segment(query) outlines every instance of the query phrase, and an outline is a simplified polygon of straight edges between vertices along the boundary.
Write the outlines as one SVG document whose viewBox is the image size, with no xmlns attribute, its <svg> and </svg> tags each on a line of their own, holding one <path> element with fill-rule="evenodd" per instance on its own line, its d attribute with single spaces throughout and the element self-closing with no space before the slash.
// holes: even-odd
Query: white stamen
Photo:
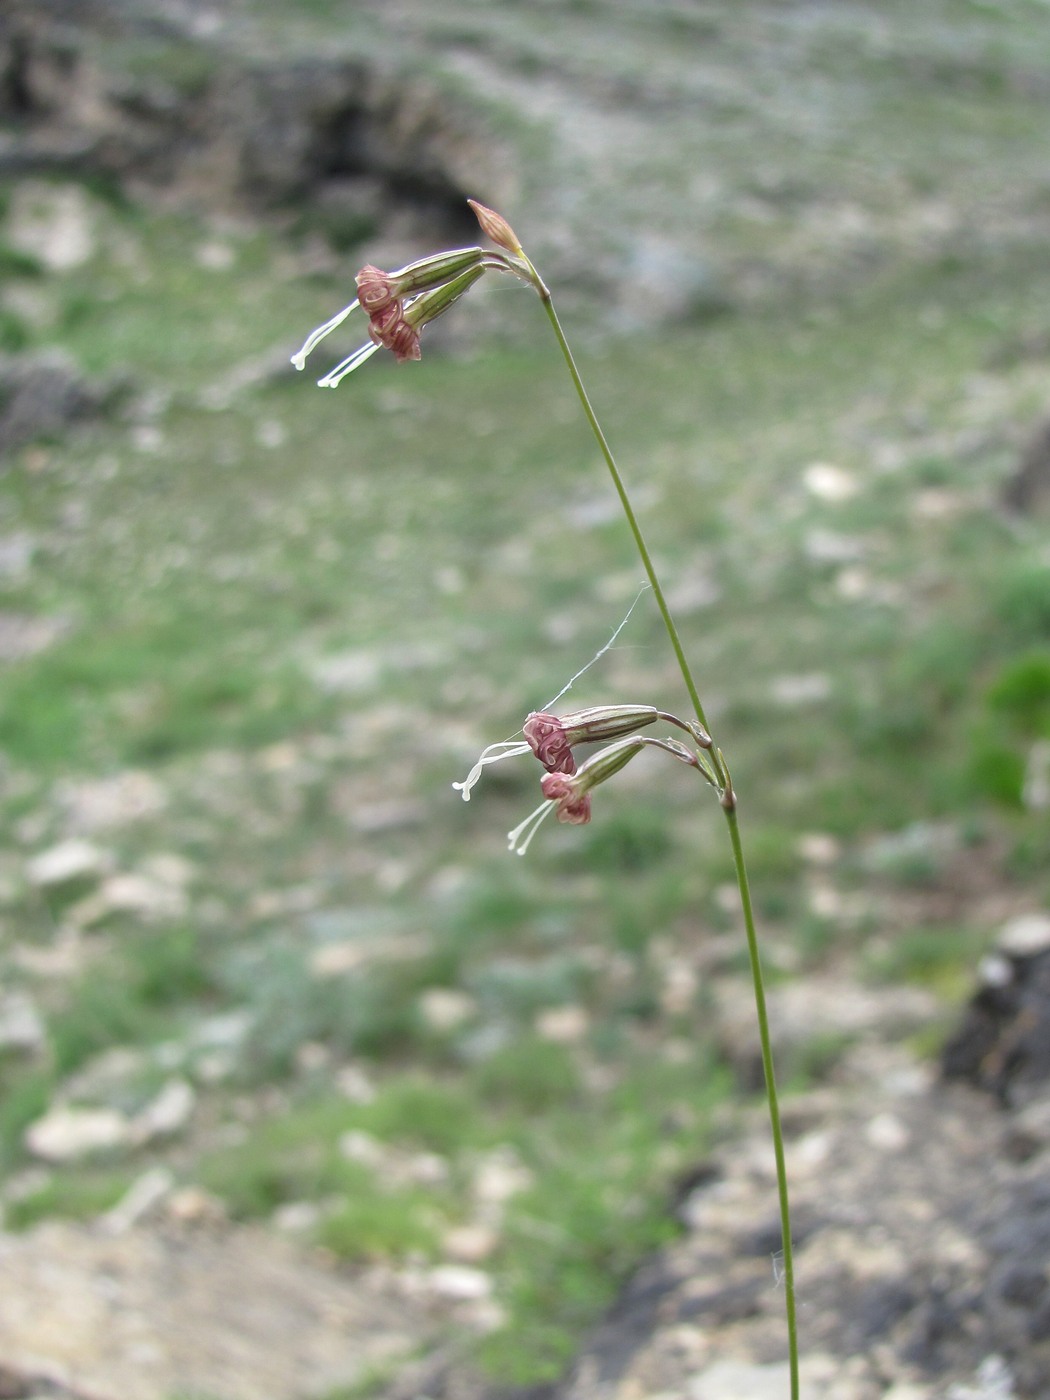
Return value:
<svg viewBox="0 0 1050 1400">
<path fill-rule="evenodd" d="M 335 388 L 346 377 L 366 361 L 381 348 L 377 343 L 368 342 L 339 364 L 318 382 L 318 387 L 326 387 Z"/>
<path fill-rule="evenodd" d="M 461 792 L 464 801 L 470 801 L 470 792 L 480 779 L 484 768 L 490 764 L 531 752 L 531 745 L 518 741 L 503 741 L 488 746 L 475 763 L 463 782 L 454 782 L 452 785 L 454 789 Z"/>
<path fill-rule="evenodd" d="M 508 848 L 520 855 L 525 854 L 537 830 L 544 820 L 557 805 L 555 801 L 547 800 L 536 809 L 522 822 L 508 834 Z"/>
<path fill-rule="evenodd" d="M 319 342 L 340 325 L 360 303 L 356 300 L 332 318 L 316 329 L 308 336 L 301 349 L 291 357 L 291 363 L 300 371 L 305 368 L 305 360 Z"/>
</svg>

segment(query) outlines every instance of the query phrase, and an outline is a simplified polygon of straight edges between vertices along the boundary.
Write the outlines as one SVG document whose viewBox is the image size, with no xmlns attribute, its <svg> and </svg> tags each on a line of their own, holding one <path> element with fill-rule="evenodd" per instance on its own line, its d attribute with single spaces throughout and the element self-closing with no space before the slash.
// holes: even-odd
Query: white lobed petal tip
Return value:
<svg viewBox="0 0 1050 1400">
<path fill-rule="evenodd" d="M 344 308 L 328 321 L 311 332 L 301 348 L 291 358 L 291 362 L 299 371 L 304 368 L 306 358 L 321 341 L 344 321 L 359 304 L 357 299 L 348 306 Z"/>
</svg>

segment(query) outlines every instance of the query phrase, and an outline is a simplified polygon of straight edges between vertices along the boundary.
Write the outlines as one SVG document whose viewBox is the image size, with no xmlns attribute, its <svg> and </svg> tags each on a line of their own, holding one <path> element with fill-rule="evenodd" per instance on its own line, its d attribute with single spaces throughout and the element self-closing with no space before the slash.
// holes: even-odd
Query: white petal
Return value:
<svg viewBox="0 0 1050 1400">
<path fill-rule="evenodd" d="M 461 792 L 464 801 L 470 801 L 470 792 L 480 779 L 484 768 L 490 764 L 531 752 L 531 745 L 518 741 L 503 741 L 487 747 L 473 766 L 463 782 L 454 782 L 452 785 L 454 789 Z"/>
<path fill-rule="evenodd" d="M 381 347 L 371 341 L 362 346 L 349 357 L 339 364 L 318 382 L 318 387 L 324 387 L 335 388 L 346 377 L 375 354 Z"/>
<path fill-rule="evenodd" d="M 543 804 L 532 812 L 529 816 L 508 834 L 508 848 L 520 855 L 525 854 L 537 830 L 544 820 L 557 805 L 555 801 L 545 800 Z"/>
<path fill-rule="evenodd" d="M 303 370 L 305 366 L 305 361 L 307 357 L 320 341 L 341 324 L 360 303 L 356 300 L 324 324 L 312 331 L 299 351 L 291 357 L 291 363 L 299 370 Z"/>
</svg>

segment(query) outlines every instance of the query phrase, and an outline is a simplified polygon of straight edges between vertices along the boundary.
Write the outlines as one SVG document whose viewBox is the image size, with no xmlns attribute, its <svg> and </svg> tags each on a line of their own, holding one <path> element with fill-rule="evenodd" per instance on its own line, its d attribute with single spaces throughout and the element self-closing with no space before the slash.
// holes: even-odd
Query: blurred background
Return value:
<svg viewBox="0 0 1050 1400">
<path fill-rule="evenodd" d="M 639 594 L 643 577 L 535 296 L 492 278 L 424 336 L 421 365 L 374 360 L 334 394 L 312 382 L 363 338 L 351 319 L 297 376 L 287 362 L 308 331 L 353 297 L 353 272 L 476 241 L 468 195 L 505 212 L 550 285 L 636 502 L 739 793 L 788 1092 L 834 1091 L 873 1044 L 933 1060 L 1004 924 L 1050 941 L 1050 623 L 1049 30 L 1037 2 L 860 0 L 851 6 L 769 0 L 445 0 L 7 0 L 0 12 L 0 878 L 0 1375 L 50 1374 L 105 1400 L 383 1394 L 419 1355 L 452 1355 L 480 1389 L 538 1386 L 558 1378 L 634 1266 L 680 1230 L 670 1202 L 760 1089 L 745 955 L 720 812 L 688 774 L 643 758 L 597 794 L 589 828 L 544 828 L 524 860 L 506 855 L 505 833 L 539 801 L 534 764 L 497 767 L 466 806 L 452 789 L 485 744 L 511 735 L 605 645 Z M 688 705 L 646 594 L 620 636 L 564 701 Z"/>
</svg>

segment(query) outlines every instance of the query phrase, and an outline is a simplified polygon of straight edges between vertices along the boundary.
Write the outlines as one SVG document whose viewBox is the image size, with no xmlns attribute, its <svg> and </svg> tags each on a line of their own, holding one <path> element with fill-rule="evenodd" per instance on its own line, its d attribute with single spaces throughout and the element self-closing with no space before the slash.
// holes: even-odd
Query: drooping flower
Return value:
<svg viewBox="0 0 1050 1400">
<path fill-rule="evenodd" d="M 548 772 L 541 780 L 541 788 L 546 799 L 556 804 L 556 814 L 559 822 L 573 824 L 587 824 L 591 818 L 591 800 L 589 792 L 580 789 L 571 780 L 571 775 L 561 772 Z"/>
<path fill-rule="evenodd" d="M 623 768 L 649 741 L 643 736 L 631 736 L 620 740 L 595 754 L 574 773 L 548 772 L 540 779 L 545 801 L 507 835 L 509 848 L 524 855 L 539 826 L 555 810 L 559 821 L 574 824 L 586 824 L 591 818 L 590 790 Z"/>
<path fill-rule="evenodd" d="M 654 707 L 635 705 L 590 707 L 561 717 L 545 712 L 532 712 L 523 726 L 523 733 L 536 756 L 549 772 L 574 773 L 577 767 L 572 753 L 573 745 L 584 742 L 594 742 L 622 737 L 655 722 L 661 713 Z"/>
<path fill-rule="evenodd" d="M 531 712 L 522 729 L 525 741 L 509 740 L 488 746 L 471 769 L 466 780 L 452 784 L 468 800 L 484 769 L 494 763 L 532 752 L 549 772 L 575 773 L 576 765 L 572 750 L 574 745 L 585 742 L 598 742 L 625 736 L 662 718 L 672 723 L 680 722 L 648 705 L 608 705 L 591 707 L 559 716 L 546 712 Z"/>
<path fill-rule="evenodd" d="M 508 835 L 508 846 L 519 854 L 525 853 L 536 831 L 551 811 L 555 811 L 560 822 L 579 825 L 588 823 L 591 818 L 591 790 L 618 772 L 642 749 L 649 747 L 661 750 L 704 773 L 704 767 L 696 752 L 674 739 L 659 739 L 636 734 L 618 740 L 591 757 L 575 773 L 547 772 L 540 781 L 545 801 Z"/>
<path fill-rule="evenodd" d="M 359 298 L 313 331 L 291 361 L 301 371 L 310 352 L 360 306 L 369 316 L 369 341 L 317 382 L 323 387 L 334 387 L 381 348 L 392 350 L 399 363 L 420 359 L 419 331 L 450 306 L 487 270 L 508 272 L 530 283 L 534 275 L 524 259 L 506 251 L 469 247 L 431 255 L 390 273 L 368 264 L 356 276 Z"/>
<path fill-rule="evenodd" d="M 392 303 L 370 319 L 369 331 L 371 343 L 361 347 L 317 382 L 320 387 L 337 387 L 341 381 L 380 348 L 391 349 L 399 363 L 420 359 L 420 330 L 450 308 L 485 272 L 486 266 L 479 263 L 448 282 L 417 296 L 403 306 L 400 302 Z"/>
</svg>

